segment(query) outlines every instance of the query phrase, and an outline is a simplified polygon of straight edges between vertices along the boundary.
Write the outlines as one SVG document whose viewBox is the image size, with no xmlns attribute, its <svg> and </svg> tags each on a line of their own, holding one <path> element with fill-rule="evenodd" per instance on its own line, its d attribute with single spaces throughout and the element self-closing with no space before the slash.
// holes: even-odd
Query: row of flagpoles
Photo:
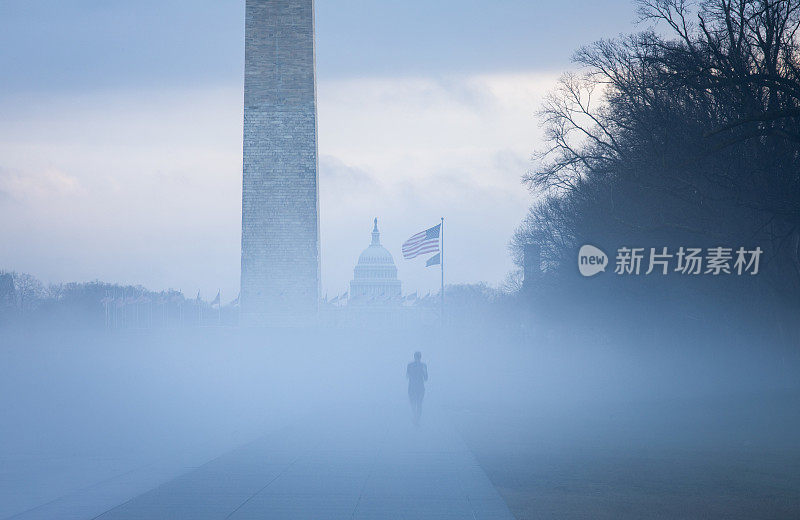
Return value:
<svg viewBox="0 0 800 520">
<path fill-rule="evenodd" d="M 161 323 L 162 326 L 181 325 L 195 321 L 199 324 L 222 324 L 222 307 L 238 308 L 239 296 L 224 307 L 221 303 L 221 289 L 216 295 L 211 301 L 204 301 L 198 292 L 196 299 L 187 299 L 181 293 L 173 292 L 153 294 L 140 293 L 128 294 L 124 291 L 122 295 L 112 294 L 107 294 L 100 301 L 104 308 L 107 328 L 151 327 L 156 323 Z M 216 311 L 215 319 L 209 320 L 202 311 L 209 308 Z M 196 316 L 192 317 L 193 312 Z"/>
<path fill-rule="evenodd" d="M 403 296 L 401 295 L 397 296 L 385 295 L 374 296 L 361 301 L 388 302 L 392 301 L 397 302 L 422 302 L 435 297 L 430 291 L 425 295 L 419 295 L 417 291 Z M 328 299 L 327 294 L 321 301 L 322 304 L 327 304 L 332 305 L 341 304 L 350 301 L 349 291 L 347 291 L 342 294 L 335 296 L 332 298 Z"/>
<path fill-rule="evenodd" d="M 198 311 L 198 322 L 202 323 L 202 313 L 204 305 L 217 310 L 218 323 L 221 323 L 222 302 L 220 289 L 210 302 L 203 302 L 199 290 L 194 300 L 187 299 L 180 293 L 159 294 L 155 295 L 139 294 L 132 296 L 124 294 L 120 297 L 108 294 L 101 301 L 105 308 L 107 325 L 112 322 L 116 323 L 116 317 L 119 309 L 123 310 L 123 318 L 125 308 L 133 307 L 138 315 L 139 306 L 146 306 L 152 316 L 152 306 L 156 305 L 166 316 L 166 307 L 171 304 L 178 306 L 182 321 L 182 308 L 184 304 L 196 306 Z M 444 260 L 443 235 L 444 217 L 439 224 L 417 233 L 403 243 L 402 250 L 404 259 L 411 260 L 423 255 L 432 255 L 427 258 L 425 267 L 440 265 L 441 281 L 440 300 L 442 315 L 444 311 Z M 419 296 L 416 291 L 404 296 L 375 296 L 367 300 L 377 302 L 422 303 L 431 299 L 431 292 L 424 296 Z M 334 305 L 350 301 L 348 291 L 329 300 L 326 295 L 320 303 Z M 239 307 L 239 295 L 227 305 L 233 307 Z"/>
<path fill-rule="evenodd" d="M 221 291 L 218 291 L 217 295 L 212 301 L 208 302 L 202 300 L 199 291 L 195 300 L 188 299 L 179 293 L 168 295 L 159 294 L 150 296 L 146 294 L 142 294 L 130 296 L 125 295 L 117 296 L 108 295 L 100 300 L 103 305 L 120 307 L 128 305 L 149 304 L 163 305 L 171 303 L 179 304 L 195 302 L 202 305 L 207 305 L 213 308 L 221 308 Z M 239 302 L 239 296 L 228 304 L 230 306 L 238 306 Z"/>
</svg>

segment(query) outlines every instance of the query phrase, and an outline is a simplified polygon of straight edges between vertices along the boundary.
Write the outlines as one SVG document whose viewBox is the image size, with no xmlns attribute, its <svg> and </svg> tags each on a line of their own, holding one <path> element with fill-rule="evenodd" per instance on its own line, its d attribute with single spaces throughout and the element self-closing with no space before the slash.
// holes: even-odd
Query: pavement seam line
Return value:
<svg viewBox="0 0 800 520">
<path fill-rule="evenodd" d="M 280 472 L 266 484 L 246 499 L 233 510 L 225 517 L 225 520 L 229 519 L 254 498 L 262 492 L 274 482 L 288 471 L 302 456 L 301 454 L 294 459 Z"/>
</svg>

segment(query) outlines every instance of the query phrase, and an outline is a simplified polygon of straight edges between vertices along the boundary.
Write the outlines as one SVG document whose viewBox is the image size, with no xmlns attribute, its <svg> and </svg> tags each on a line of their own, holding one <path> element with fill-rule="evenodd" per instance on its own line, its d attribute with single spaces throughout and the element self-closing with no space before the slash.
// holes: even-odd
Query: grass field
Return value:
<svg viewBox="0 0 800 520">
<path fill-rule="evenodd" d="M 514 409 L 458 411 L 454 413 L 464 437 L 518 520 L 539 519 L 743 519 L 800 519 L 800 392 L 777 393 L 699 400 L 655 401 L 557 410 Z"/>
</svg>

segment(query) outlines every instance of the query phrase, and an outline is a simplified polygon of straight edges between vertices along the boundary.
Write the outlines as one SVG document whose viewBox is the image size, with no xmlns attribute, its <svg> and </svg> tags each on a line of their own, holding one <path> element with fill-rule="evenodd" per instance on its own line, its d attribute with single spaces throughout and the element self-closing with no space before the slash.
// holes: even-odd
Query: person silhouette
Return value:
<svg viewBox="0 0 800 520">
<path fill-rule="evenodd" d="M 422 403 L 425 392 L 425 383 L 428 378 L 427 364 L 421 362 L 422 353 L 418 351 L 414 353 L 414 361 L 408 364 L 406 374 L 408 381 L 408 393 L 413 415 L 413 421 L 415 425 L 419 425 L 422 408 Z"/>
</svg>

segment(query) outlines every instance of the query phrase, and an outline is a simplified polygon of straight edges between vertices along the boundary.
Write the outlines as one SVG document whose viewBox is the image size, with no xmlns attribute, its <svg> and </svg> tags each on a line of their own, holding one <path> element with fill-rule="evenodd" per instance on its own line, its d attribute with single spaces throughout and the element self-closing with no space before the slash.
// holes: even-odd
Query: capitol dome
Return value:
<svg viewBox="0 0 800 520">
<path fill-rule="evenodd" d="M 350 302 L 357 304 L 386 304 L 399 302 L 401 291 L 401 283 L 397 278 L 397 270 L 391 253 L 381 245 L 376 217 L 374 221 L 371 244 L 362 252 L 354 269 L 354 278 L 350 284 Z"/>
</svg>

